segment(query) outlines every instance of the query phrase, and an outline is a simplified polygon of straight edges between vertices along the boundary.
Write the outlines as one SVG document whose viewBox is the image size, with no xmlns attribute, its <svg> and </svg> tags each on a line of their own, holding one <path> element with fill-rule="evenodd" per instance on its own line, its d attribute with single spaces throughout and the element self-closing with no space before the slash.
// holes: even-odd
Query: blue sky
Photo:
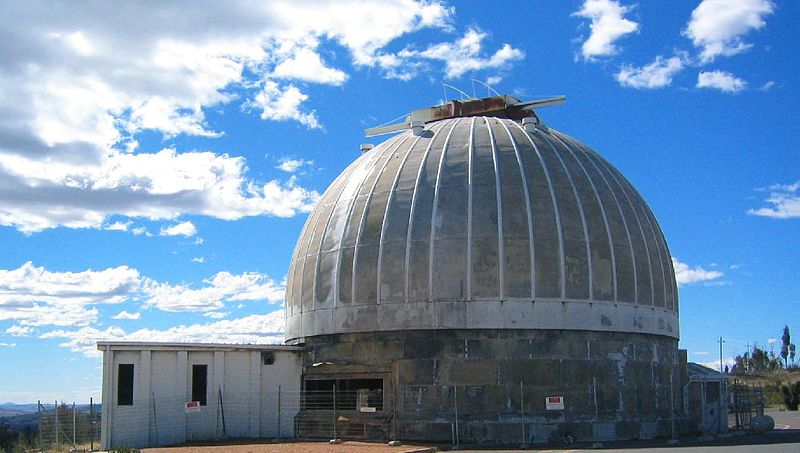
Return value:
<svg viewBox="0 0 800 453">
<path fill-rule="evenodd" d="M 800 339 L 800 252 L 800 176 L 798 71 L 800 67 L 800 3 L 762 0 L 498 2 L 323 2 L 110 4 L 5 2 L 0 7 L 0 350 L 0 401 L 75 400 L 99 399 L 101 369 L 96 340 L 280 342 L 284 281 L 295 239 L 320 193 L 359 153 L 364 129 L 460 95 L 442 83 L 482 97 L 487 91 L 472 78 L 524 99 L 565 93 L 568 103 L 539 112 L 545 123 L 588 144 L 620 169 L 648 201 L 668 239 L 680 285 L 681 343 L 693 362 L 712 362 L 718 358 L 717 337 L 725 337 L 726 358 L 744 351 L 747 342 L 768 348 L 787 323 Z"/>
</svg>

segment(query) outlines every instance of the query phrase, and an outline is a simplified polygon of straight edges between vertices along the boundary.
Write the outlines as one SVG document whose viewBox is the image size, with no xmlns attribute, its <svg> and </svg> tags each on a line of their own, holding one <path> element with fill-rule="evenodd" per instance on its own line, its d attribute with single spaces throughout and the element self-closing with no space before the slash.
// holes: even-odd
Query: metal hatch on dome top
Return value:
<svg viewBox="0 0 800 453">
<path fill-rule="evenodd" d="M 528 101 L 522 101 L 512 95 L 499 95 L 477 99 L 471 99 L 464 101 L 453 100 L 438 106 L 414 110 L 401 122 L 369 128 L 363 132 L 368 137 L 392 133 L 408 129 L 412 129 L 415 135 L 420 135 L 426 123 L 451 118 L 477 116 L 489 116 L 519 120 L 530 117 L 535 117 L 535 123 L 539 123 L 538 118 L 533 109 L 559 105 L 565 102 L 566 97 L 562 95 Z"/>
</svg>

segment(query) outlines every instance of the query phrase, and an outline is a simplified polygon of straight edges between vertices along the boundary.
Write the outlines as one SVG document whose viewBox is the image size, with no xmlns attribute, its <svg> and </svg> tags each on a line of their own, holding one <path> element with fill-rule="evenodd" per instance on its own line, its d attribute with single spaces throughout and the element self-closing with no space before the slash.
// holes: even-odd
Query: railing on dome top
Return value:
<svg viewBox="0 0 800 453">
<path fill-rule="evenodd" d="M 565 102 L 566 97 L 562 95 L 527 101 L 522 101 L 512 95 L 498 95 L 479 99 L 470 98 L 464 101 L 453 100 L 437 106 L 415 110 L 408 114 L 404 120 L 396 123 L 388 124 L 366 129 L 364 133 L 368 137 L 396 132 L 408 129 L 412 129 L 417 136 L 421 133 L 426 123 L 451 118 L 460 117 L 479 116 L 483 115 L 520 120 L 527 117 L 538 118 L 533 109 L 559 105 Z"/>
</svg>

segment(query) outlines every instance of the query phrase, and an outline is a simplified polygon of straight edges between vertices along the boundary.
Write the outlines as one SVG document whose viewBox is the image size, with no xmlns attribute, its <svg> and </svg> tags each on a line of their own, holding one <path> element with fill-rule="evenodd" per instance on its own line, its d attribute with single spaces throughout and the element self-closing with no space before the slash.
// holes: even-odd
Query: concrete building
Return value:
<svg viewBox="0 0 800 453">
<path fill-rule="evenodd" d="M 288 393 L 299 390 L 300 355 L 302 348 L 290 346 L 117 342 L 99 342 L 98 347 L 103 353 L 101 448 L 108 449 L 124 446 L 138 448 L 226 437 L 241 438 L 279 437 L 279 433 L 292 433 L 293 419 L 299 409 L 298 404 L 279 404 L 279 386 Z"/>
<path fill-rule="evenodd" d="M 103 447 L 161 445 L 214 437 L 356 437 L 380 440 L 392 438 L 460 443 L 528 444 L 555 441 L 627 439 L 677 435 L 688 425 L 683 394 L 688 385 L 685 353 L 679 353 L 678 297 L 669 248 L 652 212 L 634 187 L 608 162 L 581 142 L 543 125 L 532 109 L 560 101 L 556 99 L 523 103 L 508 95 L 414 110 L 402 124 L 381 127 L 370 132 L 401 132 L 376 146 L 362 145 L 362 153 L 329 187 L 309 217 L 298 240 L 287 277 L 285 346 L 99 343 L 104 353 L 103 410 Z"/>
<path fill-rule="evenodd" d="M 611 164 L 579 141 L 542 125 L 528 105 L 508 96 L 447 104 L 413 112 L 404 125 L 377 130 L 410 129 L 370 148 L 332 183 L 310 216 L 296 246 L 288 278 L 286 340 L 303 346 L 304 388 L 320 390 L 336 385 L 344 390 L 360 384 L 385 395 L 380 410 L 399 438 L 459 442 L 541 443 L 557 437 L 579 440 L 641 438 L 672 435 L 683 422 L 682 386 L 686 372 L 677 359 L 679 330 L 677 292 L 669 250 L 655 217 L 639 193 Z M 365 417 L 354 412 L 349 423 Z M 375 412 L 364 423 L 375 423 Z"/>
</svg>

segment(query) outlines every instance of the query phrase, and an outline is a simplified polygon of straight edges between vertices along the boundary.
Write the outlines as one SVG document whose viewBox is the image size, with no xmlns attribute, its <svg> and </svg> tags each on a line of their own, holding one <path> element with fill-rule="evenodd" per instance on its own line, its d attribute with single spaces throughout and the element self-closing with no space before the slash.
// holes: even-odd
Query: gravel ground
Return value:
<svg viewBox="0 0 800 453">
<path fill-rule="evenodd" d="M 144 453 L 289 453 L 293 452 L 310 453 L 381 453 L 385 452 L 398 453 L 421 452 L 429 451 L 428 447 L 415 445 L 404 445 L 393 447 L 383 444 L 356 442 L 347 441 L 340 444 L 332 445 L 325 442 L 299 442 L 277 443 L 207 446 L 186 446 L 162 448 L 151 448 L 140 450 Z"/>
</svg>

